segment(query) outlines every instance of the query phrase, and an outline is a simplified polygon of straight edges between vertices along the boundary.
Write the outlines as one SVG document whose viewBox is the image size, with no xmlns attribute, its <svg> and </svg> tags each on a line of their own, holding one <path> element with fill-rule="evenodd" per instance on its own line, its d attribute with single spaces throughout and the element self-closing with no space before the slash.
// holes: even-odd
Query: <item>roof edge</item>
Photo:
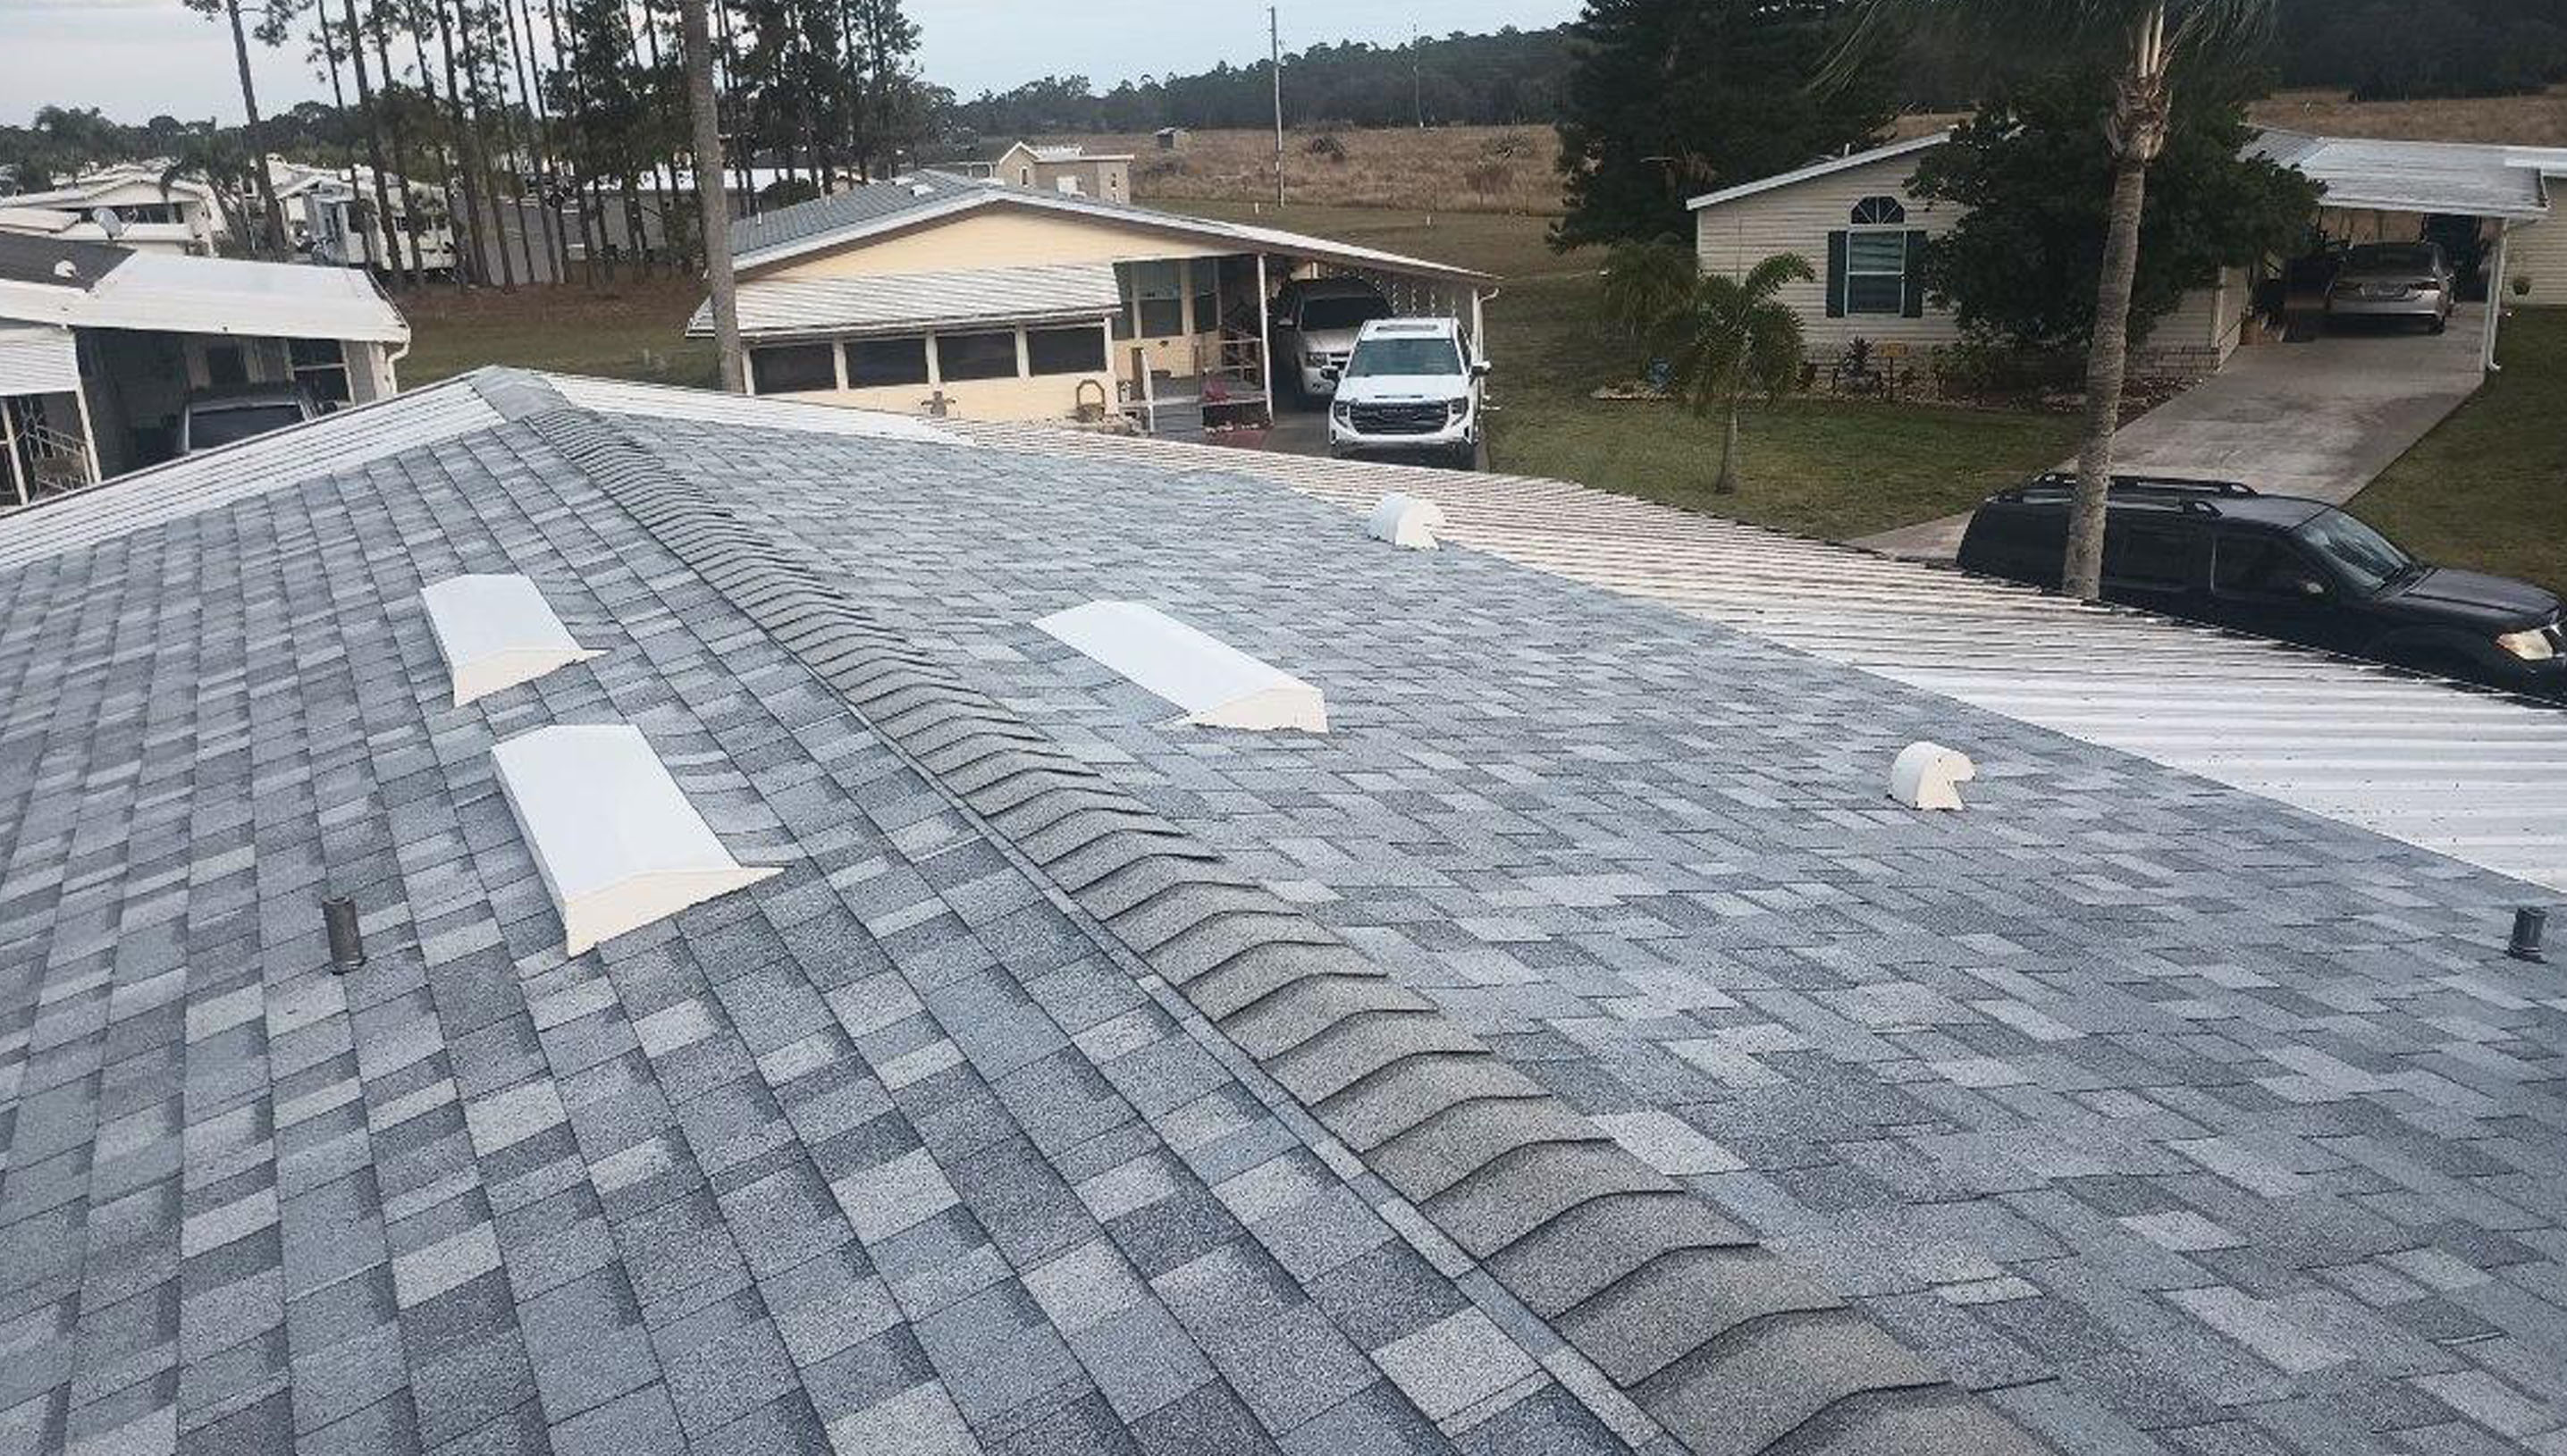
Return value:
<svg viewBox="0 0 2567 1456">
<path fill-rule="evenodd" d="M 1698 210 L 1755 194 L 1786 187 L 1848 169 L 1928 149 L 1949 141 L 1955 129 L 1948 127 L 1926 135 L 1880 146 L 1864 151 L 1826 159 L 1786 172 L 1691 197 L 1686 204 L 1688 210 Z"/>
</svg>

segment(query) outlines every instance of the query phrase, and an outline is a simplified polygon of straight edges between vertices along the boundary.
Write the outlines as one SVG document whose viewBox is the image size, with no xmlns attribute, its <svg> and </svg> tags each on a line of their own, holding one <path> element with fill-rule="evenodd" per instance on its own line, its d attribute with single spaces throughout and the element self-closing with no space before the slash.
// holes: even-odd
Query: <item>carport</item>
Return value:
<svg viewBox="0 0 2567 1456">
<path fill-rule="evenodd" d="M 2507 238 L 2513 229 L 2544 216 L 2548 210 L 2539 171 L 2522 165 L 2501 146 L 2325 137 L 2266 129 L 2249 151 L 2293 167 L 2325 187 L 2318 221 L 2330 236 L 2403 241 L 2423 237 L 2426 219 L 2437 216 L 2474 218 L 2482 235 L 2493 232 L 2486 273 L 2489 297 L 2476 343 L 2479 369 L 2493 370 L 2502 310 L 2496 306 L 2505 276 Z"/>
</svg>

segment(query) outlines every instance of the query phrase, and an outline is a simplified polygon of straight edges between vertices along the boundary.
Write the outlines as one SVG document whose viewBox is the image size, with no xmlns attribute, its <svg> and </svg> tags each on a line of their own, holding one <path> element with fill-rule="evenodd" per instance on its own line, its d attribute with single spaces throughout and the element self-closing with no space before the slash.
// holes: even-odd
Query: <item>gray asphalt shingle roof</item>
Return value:
<svg viewBox="0 0 2567 1456">
<path fill-rule="evenodd" d="M 1221 468 L 798 430 L 774 410 L 623 411 L 617 393 L 489 373 L 418 399 L 451 430 L 340 470 L 53 541 L 0 574 L 0 1449 L 1119 1451 L 2538 1451 L 2556 1444 L 2567 1329 L 2557 993 L 2486 944 L 2512 881 L 1478 552 L 1379 549 L 1335 507 Z M 572 960 L 487 765 L 492 740 L 551 722 L 636 724 L 738 857 L 788 872 Z M 1327 736 L 1194 731 L 1028 623 L 1103 595 L 1145 598 L 1327 689 Z M 416 591 L 458 570 L 523 570 L 600 659 L 455 711 Z M 1880 802 L 1887 753 L 1922 730 L 1964 739 L 1983 765 L 1970 812 L 1923 818 Z M 327 888 L 366 906 L 372 962 L 330 978 L 314 903 Z"/>
</svg>

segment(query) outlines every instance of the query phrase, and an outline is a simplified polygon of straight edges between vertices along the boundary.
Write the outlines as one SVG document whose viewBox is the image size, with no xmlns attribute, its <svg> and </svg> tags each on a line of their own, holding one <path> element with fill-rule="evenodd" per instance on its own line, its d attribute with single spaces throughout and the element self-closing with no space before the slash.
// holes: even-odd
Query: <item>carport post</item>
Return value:
<svg viewBox="0 0 2567 1456">
<path fill-rule="evenodd" d="M 2486 297 L 2487 316 L 2484 324 L 2482 346 L 2482 371 L 2489 373 L 2500 371 L 2500 367 L 2496 361 L 2497 336 L 2505 284 L 2507 241 L 2513 226 L 2513 219 L 2499 219 L 2495 251 L 2487 282 Z"/>
<path fill-rule="evenodd" d="M 30 493 L 19 456 L 15 408 L 6 398 L 0 398 L 0 451 L 5 451 L 9 459 L 11 480 L 19 505 L 23 507 L 30 503 Z"/>
<path fill-rule="evenodd" d="M 1258 339 L 1263 377 L 1262 381 L 1267 427 L 1272 431 L 1276 422 L 1276 395 L 1278 386 L 1273 373 L 1266 254 L 1261 251 L 1255 254 L 1255 266 L 1259 330 Z"/>
<path fill-rule="evenodd" d="M 1475 285 L 1471 290 L 1470 321 L 1474 362 L 1485 363 L 1489 357 L 1484 335 L 1483 295 Z"/>
<path fill-rule="evenodd" d="M 89 408 L 87 404 L 85 382 L 76 381 L 76 388 L 73 392 L 81 423 L 84 440 L 87 448 L 89 483 L 96 484 L 104 478 L 103 460 L 99 453 Z"/>
</svg>

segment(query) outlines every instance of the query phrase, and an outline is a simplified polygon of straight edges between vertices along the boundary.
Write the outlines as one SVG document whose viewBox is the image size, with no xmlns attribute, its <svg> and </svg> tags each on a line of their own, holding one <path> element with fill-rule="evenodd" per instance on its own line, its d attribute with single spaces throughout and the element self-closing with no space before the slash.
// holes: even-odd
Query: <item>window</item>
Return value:
<svg viewBox="0 0 2567 1456">
<path fill-rule="evenodd" d="M 1219 260 L 1210 258 L 1197 258 L 1188 263 L 1193 298 L 1191 322 L 1193 333 L 1215 333 L 1220 328 L 1219 309 Z"/>
<path fill-rule="evenodd" d="M 1394 376 L 1449 376 L 1463 373 L 1460 359 L 1452 340 L 1437 336 L 1377 336 L 1357 344 L 1346 369 L 1347 378 Z"/>
<path fill-rule="evenodd" d="M 349 403 L 352 397 L 342 344 L 337 340 L 294 339 L 287 341 L 294 380 L 309 390 L 317 400 L 333 405 Z"/>
<path fill-rule="evenodd" d="M 837 387 L 835 348 L 827 343 L 753 348 L 749 353 L 753 391 L 759 395 L 832 390 Z"/>
<path fill-rule="evenodd" d="M 2292 533 L 2365 591 L 2376 591 L 2417 568 L 2416 559 L 2367 524 L 2342 511 L 2329 508 L 2295 528 Z"/>
<path fill-rule="evenodd" d="M 941 382 L 1012 378 L 1018 375 L 1015 333 L 1003 332 L 940 335 L 935 340 Z"/>
<path fill-rule="evenodd" d="M 1907 286 L 1906 265 L 1908 246 L 1905 230 L 1880 230 L 1852 231 L 1847 238 L 1845 307 L 1847 314 L 1901 314 L 1905 303 Z"/>
<path fill-rule="evenodd" d="M 848 386 L 854 388 L 927 384 L 929 377 L 925 337 L 901 337 L 848 341 L 844 347 Z"/>
<path fill-rule="evenodd" d="M 1100 331 L 1091 325 L 1066 328 L 1027 330 L 1026 347 L 1030 374 L 1037 376 L 1100 372 L 1106 368 L 1104 344 Z"/>
<path fill-rule="evenodd" d="M 2189 537 L 2187 533 L 2133 522 L 2112 524 L 2107 532 L 2102 570 L 2104 578 L 2117 584 L 2151 589 L 2172 590 L 2184 588 L 2189 582 Z"/>
<path fill-rule="evenodd" d="M 1123 276 L 1125 296 L 1133 301 L 1137 310 L 1138 335 L 1142 337 L 1161 338 L 1184 334 L 1181 263 L 1172 259 L 1117 266 Z"/>
<path fill-rule="evenodd" d="M 1869 196 L 1861 199 L 1852 209 L 1850 220 L 1855 225 L 1885 225 L 1902 223 L 1907 219 L 1903 205 L 1895 196 Z"/>
<path fill-rule="evenodd" d="M 1054 178 L 1056 191 L 1065 195 L 1081 195 L 1082 191 L 1080 180 L 1075 174 L 1064 173 Z"/>
<path fill-rule="evenodd" d="M 2214 546 L 2213 591 L 2220 596 L 2289 600 L 2301 599 L 2305 592 L 2300 583 L 2319 580 L 2318 573 L 2302 554 L 2280 537 L 2231 531 L 2217 535 Z"/>
</svg>

